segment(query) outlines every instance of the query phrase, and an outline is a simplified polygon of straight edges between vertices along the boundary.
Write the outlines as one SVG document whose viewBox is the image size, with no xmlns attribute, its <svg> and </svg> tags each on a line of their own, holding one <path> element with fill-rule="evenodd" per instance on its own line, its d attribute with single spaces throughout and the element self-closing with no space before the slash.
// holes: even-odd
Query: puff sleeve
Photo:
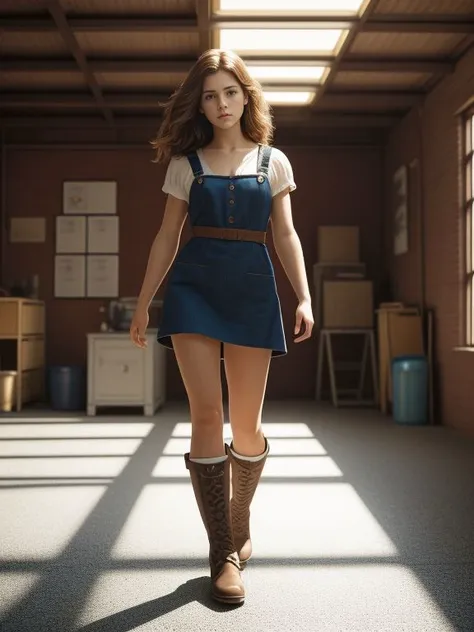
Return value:
<svg viewBox="0 0 474 632">
<path fill-rule="evenodd" d="M 297 188 L 294 180 L 293 171 L 290 161 L 282 151 L 275 148 L 272 148 L 269 170 L 269 178 L 273 197 L 287 188 L 289 188 L 290 193 Z"/>
<path fill-rule="evenodd" d="M 174 157 L 170 160 L 166 173 L 164 182 L 161 190 L 166 194 L 170 194 L 179 199 L 189 202 L 189 189 L 187 181 L 188 162 L 186 158 Z"/>
</svg>

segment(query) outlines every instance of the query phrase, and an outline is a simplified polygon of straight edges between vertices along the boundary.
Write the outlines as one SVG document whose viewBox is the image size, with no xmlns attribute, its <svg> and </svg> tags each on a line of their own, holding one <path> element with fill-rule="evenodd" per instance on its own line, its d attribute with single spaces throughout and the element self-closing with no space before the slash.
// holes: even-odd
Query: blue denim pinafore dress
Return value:
<svg viewBox="0 0 474 632">
<path fill-rule="evenodd" d="M 201 334 L 228 344 L 271 349 L 273 357 L 283 355 L 287 352 L 280 305 L 272 263 L 265 243 L 235 239 L 194 236 L 179 252 L 172 265 L 163 298 L 163 307 L 157 337 L 159 343 L 172 349 L 171 335 L 181 333 Z M 189 196 L 188 214 L 192 227 L 215 227 L 223 229 L 239 229 L 266 231 L 272 207 L 272 195 L 268 175 L 271 147 L 259 145 L 256 174 L 233 176 L 205 175 L 197 153 L 193 152 L 188 157 L 194 177 Z M 221 359 L 224 347 L 221 343 Z M 233 237 L 230 230 L 226 235 Z"/>
</svg>

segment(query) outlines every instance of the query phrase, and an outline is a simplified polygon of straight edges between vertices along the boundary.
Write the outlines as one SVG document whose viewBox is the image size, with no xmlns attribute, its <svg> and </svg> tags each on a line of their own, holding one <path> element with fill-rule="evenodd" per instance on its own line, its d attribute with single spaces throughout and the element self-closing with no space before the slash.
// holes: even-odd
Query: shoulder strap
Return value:
<svg viewBox="0 0 474 632">
<path fill-rule="evenodd" d="M 190 153 L 187 157 L 193 172 L 193 175 L 196 177 L 202 176 L 204 173 L 201 162 L 200 161 L 196 151 Z"/>
<path fill-rule="evenodd" d="M 258 158 L 257 171 L 258 173 L 262 173 L 268 176 L 268 172 L 271 152 L 273 147 L 266 145 L 260 145 Z"/>
</svg>

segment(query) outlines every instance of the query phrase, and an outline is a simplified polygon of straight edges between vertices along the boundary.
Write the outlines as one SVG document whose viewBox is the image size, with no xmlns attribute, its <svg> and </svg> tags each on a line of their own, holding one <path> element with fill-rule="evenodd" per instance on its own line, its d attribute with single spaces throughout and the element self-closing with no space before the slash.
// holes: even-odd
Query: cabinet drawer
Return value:
<svg viewBox="0 0 474 632">
<path fill-rule="evenodd" d="M 40 334 L 44 334 L 44 303 L 40 301 L 14 298 L 2 298 L 0 301 L 0 335 L 9 336 Z"/>
<path fill-rule="evenodd" d="M 44 304 L 25 302 L 22 306 L 21 315 L 21 335 L 40 334 L 44 334 Z"/>
<path fill-rule="evenodd" d="M 33 369 L 42 367 L 44 363 L 44 339 L 26 339 L 21 343 L 22 369 L 25 370 Z"/>
<path fill-rule="evenodd" d="M 42 395 L 44 383 L 44 375 L 42 370 L 34 370 L 30 371 L 22 372 L 22 404 L 40 399 Z"/>
<path fill-rule="evenodd" d="M 127 400 L 134 400 L 139 401 L 143 398 L 144 380 L 144 361 L 145 355 L 142 350 L 132 346 L 129 340 L 123 341 L 114 339 L 109 341 L 99 341 L 95 343 L 94 362 L 94 385 L 95 397 L 100 400 L 109 399 L 114 401 Z"/>
</svg>

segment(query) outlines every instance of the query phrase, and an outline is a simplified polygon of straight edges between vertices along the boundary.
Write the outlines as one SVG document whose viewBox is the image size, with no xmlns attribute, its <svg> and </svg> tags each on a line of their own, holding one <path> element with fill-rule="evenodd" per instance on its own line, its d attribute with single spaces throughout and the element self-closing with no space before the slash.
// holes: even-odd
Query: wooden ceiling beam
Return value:
<svg viewBox="0 0 474 632">
<path fill-rule="evenodd" d="M 99 18 L 85 18 L 69 17 L 68 22 L 70 29 L 75 32 L 142 32 L 165 33 L 171 32 L 192 33 L 196 32 L 198 25 L 196 17 L 185 17 L 177 19 L 169 19 L 164 17 L 146 18 L 136 18 L 104 16 Z M 56 29 L 49 19 L 42 18 L 0 18 L 0 30 L 11 32 L 49 32 Z"/>
<path fill-rule="evenodd" d="M 112 112 L 105 102 L 100 88 L 93 73 L 89 67 L 84 53 L 77 42 L 76 38 L 69 25 L 62 7 L 58 0 L 48 0 L 46 5 L 54 21 L 59 32 L 71 54 L 74 58 L 83 74 L 90 89 L 95 98 L 95 105 L 99 107 L 108 123 L 112 126 L 114 122 Z"/>
<path fill-rule="evenodd" d="M 380 108 L 392 111 L 402 109 L 409 109 L 415 105 L 419 104 L 425 96 L 425 92 L 403 91 L 386 91 L 338 89 L 337 91 L 326 92 L 320 103 L 321 109 L 326 109 L 330 110 L 333 108 L 350 112 L 354 109 L 362 109 L 369 112 L 374 108 L 376 109 Z"/>
<path fill-rule="evenodd" d="M 362 29 L 363 32 L 402 33 L 452 33 L 467 34 L 474 33 L 474 15 L 467 16 L 451 15 L 438 15 L 434 18 L 432 14 L 422 14 L 418 15 L 414 14 L 407 15 L 391 14 L 385 15 L 381 14 L 377 14 L 366 21 Z"/>
<path fill-rule="evenodd" d="M 69 92 L 63 93 L 24 93 L 2 92 L 2 98 L 0 104 L 0 108 L 13 108 L 17 107 L 34 108 L 77 108 L 87 108 L 85 109 L 97 108 L 97 103 L 90 94 Z M 168 99 L 171 94 L 163 92 L 150 94 L 136 93 L 119 93 L 121 94 L 109 93 L 103 96 L 104 104 L 107 108 L 134 107 L 152 107 L 156 105 L 158 111 L 158 102 Z"/>
<path fill-rule="evenodd" d="M 325 92 L 334 80 L 340 65 L 343 60 L 344 56 L 351 47 L 354 41 L 368 19 L 375 10 L 380 0 L 365 0 L 361 8 L 362 12 L 361 16 L 356 24 L 351 29 L 345 38 L 336 58 L 332 64 L 329 72 L 324 83 L 321 87 L 318 87 L 317 93 L 311 107 L 314 109 L 318 107 Z"/>
<path fill-rule="evenodd" d="M 390 128 L 400 120 L 399 116 L 380 114 L 354 114 L 348 115 L 341 113 L 318 113 L 308 117 L 303 117 L 297 112 L 286 113 L 278 110 L 275 114 L 275 120 L 277 127 L 295 126 L 298 122 L 306 128 L 348 128 L 352 127 L 373 128 Z M 97 116 L 69 116 L 65 115 L 53 116 L 13 116 L 2 116 L 0 126 L 6 129 L 13 128 L 49 128 L 54 129 L 58 128 L 79 129 L 104 129 L 105 121 Z M 116 116 L 115 121 L 116 128 L 145 128 L 156 129 L 160 120 L 159 116 Z"/>
<path fill-rule="evenodd" d="M 370 72 L 423 73 L 451 74 L 455 68 L 455 63 L 451 61 L 442 60 L 402 58 L 396 58 L 392 59 L 388 58 L 353 58 L 349 56 L 339 62 L 339 71 L 360 72 Z"/>
<path fill-rule="evenodd" d="M 432 14 L 373 14 L 366 18 L 336 15 L 290 16 L 272 16 L 268 18 L 260 16 L 241 16 L 237 17 L 212 16 L 210 4 L 212 0 L 197 0 L 197 12 L 195 16 L 185 16 L 178 18 L 159 17 L 131 18 L 105 15 L 100 17 L 90 18 L 68 17 L 68 23 L 72 31 L 81 32 L 115 32 L 192 33 L 202 30 L 203 18 L 207 21 L 209 30 L 219 29 L 222 25 L 245 25 L 252 27 L 259 23 L 270 23 L 283 26 L 289 22 L 305 25 L 313 23 L 328 27 L 334 24 L 344 24 L 349 27 L 362 23 L 361 32 L 413 32 L 436 33 L 462 33 L 469 34 L 474 32 L 474 14 L 462 16 L 449 14 L 433 16 Z M 11 32 L 49 32 L 55 29 L 50 20 L 43 18 L 4 17 L 0 19 L 0 30 Z"/>
<path fill-rule="evenodd" d="M 199 52 L 200 54 L 212 47 L 212 31 L 210 27 L 210 23 L 212 11 L 212 0 L 196 0 L 197 27 L 199 35 Z"/>
<path fill-rule="evenodd" d="M 44 108 L 74 108 L 95 109 L 97 105 L 90 95 L 81 93 L 39 93 L 35 94 L 24 93 L 2 92 L 1 107 L 6 109 L 17 108 L 39 109 Z M 325 104 L 330 102 L 337 106 L 343 105 L 346 101 L 350 110 L 351 104 L 373 103 L 390 99 L 391 104 L 402 106 L 416 104 L 424 94 L 418 92 L 354 90 L 337 89 L 326 93 Z M 171 94 L 165 92 L 161 93 L 105 93 L 104 98 L 107 108 L 156 108 L 158 113 L 158 102 L 168 99 Z M 310 116 L 311 108 L 299 108 L 300 117 Z"/>
<path fill-rule="evenodd" d="M 137 58 L 125 60 L 121 59 L 109 60 L 93 60 L 89 58 L 87 63 L 92 72 L 111 72 L 128 73 L 147 72 L 171 74 L 188 72 L 195 60 L 191 60 L 187 61 L 183 60 L 153 60 Z M 2 60 L 0 69 L 4 72 L 70 72 L 77 69 L 77 64 L 69 60 L 31 59 Z"/>
<path fill-rule="evenodd" d="M 455 63 L 451 61 L 442 59 L 388 58 L 382 59 L 374 57 L 356 57 L 348 56 L 339 63 L 339 71 L 430 73 L 448 74 L 454 71 Z M 131 73 L 144 72 L 170 74 L 177 73 L 188 73 L 195 60 L 183 61 L 137 59 L 121 60 L 93 60 L 89 59 L 87 63 L 92 72 L 117 73 Z M 16 59 L 2 61 L 1 68 L 2 72 L 71 72 L 77 69 L 77 64 L 71 61 L 61 60 Z M 326 58 L 318 63 L 329 63 Z M 292 60 L 292 64 L 297 64 L 298 60 Z"/>
</svg>

